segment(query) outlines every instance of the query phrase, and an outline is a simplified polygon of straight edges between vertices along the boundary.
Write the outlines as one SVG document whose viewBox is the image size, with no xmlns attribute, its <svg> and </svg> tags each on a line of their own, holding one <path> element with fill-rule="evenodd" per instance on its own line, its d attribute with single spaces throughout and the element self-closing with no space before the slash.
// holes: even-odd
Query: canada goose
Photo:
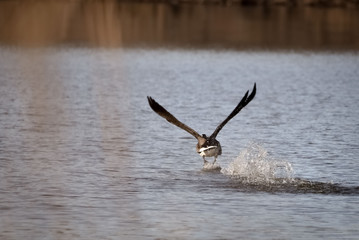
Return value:
<svg viewBox="0 0 359 240">
<path fill-rule="evenodd" d="M 201 135 L 194 130 L 183 123 L 176 118 L 150 96 L 147 96 L 150 107 L 159 115 L 164 118 L 169 122 L 186 131 L 196 138 L 198 142 L 196 148 L 198 154 L 203 157 L 204 164 L 208 163 L 204 157 L 214 157 L 213 165 L 216 161 L 218 156 L 222 154 L 222 151 L 220 143 L 216 138 L 216 137 L 219 132 L 225 125 L 230 120 L 237 114 L 239 113 L 241 109 L 245 107 L 254 97 L 256 93 L 256 83 L 254 83 L 253 89 L 250 95 L 248 96 L 249 91 L 247 91 L 243 98 L 235 108 L 224 121 L 220 124 L 218 126 L 212 134 L 208 137 L 204 134 Z"/>
</svg>

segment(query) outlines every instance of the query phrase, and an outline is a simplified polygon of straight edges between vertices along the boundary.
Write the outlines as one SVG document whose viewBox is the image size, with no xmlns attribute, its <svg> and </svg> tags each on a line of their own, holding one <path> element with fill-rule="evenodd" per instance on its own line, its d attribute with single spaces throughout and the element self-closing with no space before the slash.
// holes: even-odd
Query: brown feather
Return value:
<svg viewBox="0 0 359 240">
<path fill-rule="evenodd" d="M 199 141 L 204 138 L 201 135 L 191 128 L 185 124 L 180 121 L 176 118 L 163 107 L 152 98 L 147 96 L 149 104 L 153 111 L 157 113 L 159 115 L 164 118 L 169 122 L 186 131 L 196 138 Z"/>
</svg>

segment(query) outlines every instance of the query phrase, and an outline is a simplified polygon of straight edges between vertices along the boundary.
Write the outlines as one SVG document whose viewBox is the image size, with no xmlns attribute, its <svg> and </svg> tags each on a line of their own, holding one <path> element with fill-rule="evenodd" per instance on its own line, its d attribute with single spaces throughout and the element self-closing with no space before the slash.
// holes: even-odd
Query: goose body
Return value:
<svg viewBox="0 0 359 240">
<path fill-rule="evenodd" d="M 216 161 L 218 156 L 222 154 L 222 149 L 220 143 L 216 138 L 216 137 L 219 132 L 233 117 L 239 113 L 241 109 L 245 107 L 254 97 L 256 93 L 256 84 L 254 84 L 253 90 L 250 95 L 248 90 L 244 96 L 235 108 L 224 121 L 220 124 L 218 126 L 212 134 L 208 137 L 204 134 L 201 135 L 194 130 L 183 123 L 176 118 L 163 107 L 158 103 L 151 97 L 147 96 L 149 104 L 153 111 L 159 115 L 164 118 L 169 122 L 186 131 L 196 138 L 198 142 L 196 146 L 196 151 L 203 159 L 205 165 L 207 162 L 205 158 L 208 157 L 214 157 L 213 165 Z"/>
</svg>

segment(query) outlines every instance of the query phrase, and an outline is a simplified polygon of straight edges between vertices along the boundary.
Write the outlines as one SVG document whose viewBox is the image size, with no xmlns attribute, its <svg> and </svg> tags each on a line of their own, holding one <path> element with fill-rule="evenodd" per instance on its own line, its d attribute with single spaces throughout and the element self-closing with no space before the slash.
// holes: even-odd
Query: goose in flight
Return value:
<svg viewBox="0 0 359 240">
<path fill-rule="evenodd" d="M 218 126 L 215 130 L 209 137 L 204 134 L 201 135 L 191 128 L 180 121 L 176 118 L 150 96 L 147 97 L 149 104 L 153 111 L 159 115 L 164 118 L 169 122 L 186 131 L 196 138 L 198 142 L 196 148 L 198 154 L 203 157 L 204 164 L 208 163 L 204 157 L 214 157 L 213 165 L 216 162 L 218 155 L 221 155 L 222 149 L 220 144 L 216 137 L 219 132 L 233 117 L 239 113 L 241 109 L 245 107 L 254 97 L 256 93 L 256 83 L 254 83 L 253 89 L 250 95 L 248 96 L 249 92 L 248 90 L 242 99 L 235 108 L 224 121 L 220 124 Z"/>
</svg>

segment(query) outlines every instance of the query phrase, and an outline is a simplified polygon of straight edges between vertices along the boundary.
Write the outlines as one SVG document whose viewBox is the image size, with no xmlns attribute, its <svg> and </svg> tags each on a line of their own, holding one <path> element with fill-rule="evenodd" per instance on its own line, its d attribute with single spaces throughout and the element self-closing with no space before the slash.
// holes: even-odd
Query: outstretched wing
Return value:
<svg viewBox="0 0 359 240">
<path fill-rule="evenodd" d="M 226 119 L 217 127 L 210 137 L 210 139 L 212 138 L 216 138 L 216 137 L 219 132 L 228 122 L 230 120 L 241 111 L 241 109 L 245 107 L 254 97 L 256 93 L 256 83 L 254 83 L 254 86 L 252 91 L 250 95 L 248 96 L 249 91 L 248 90 L 242 99 L 236 107 Z"/>
<path fill-rule="evenodd" d="M 181 122 L 177 119 L 163 107 L 152 98 L 148 96 L 148 100 L 149 104 L 153 111 L 154 111 L 159 115 L 164 118 L 169 122 L 177 126 L 186 131 L 192 135 L 197 139 L 200 140 L 198 139 L 204 138 L 194 130 L 183 123 Z"/>
</svg>

